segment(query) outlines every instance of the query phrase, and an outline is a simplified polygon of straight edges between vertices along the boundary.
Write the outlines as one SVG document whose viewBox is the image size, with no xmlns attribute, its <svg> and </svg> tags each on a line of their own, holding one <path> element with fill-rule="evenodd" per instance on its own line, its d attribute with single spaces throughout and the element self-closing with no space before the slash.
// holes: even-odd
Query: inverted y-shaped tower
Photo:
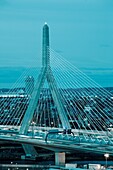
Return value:
<svg viewBox="0 0 113 170">
<path fill-rule="evenodd" d="M 62 99 L 58 90 L 57 85 L 54 78 L 50 65 L 50 60 L 49 43 L 49 28 L 46 22 L 45 25 L 43 27 L 43 37 L 42 54 L 42 66 L 41 71 L 39 75 L 38 80 L 35 87 L 33 92 L 32 95 L 29 105 L 24 116 L 20 130 L 19 134 L 26 134 L 29 128 L 29 126 L 31 123 L 35 109 L 36 109 L 37 105 L 40 95 L 41 89 L 43 86 L 46 79 L 47 79 L 48 84 L 55 104 L 57 108 L 59 116 L 61 120 L 63 128 L 70 129 L 71 129 L 66 112 L 65 111 L 62 101 Z"/>
</svg>

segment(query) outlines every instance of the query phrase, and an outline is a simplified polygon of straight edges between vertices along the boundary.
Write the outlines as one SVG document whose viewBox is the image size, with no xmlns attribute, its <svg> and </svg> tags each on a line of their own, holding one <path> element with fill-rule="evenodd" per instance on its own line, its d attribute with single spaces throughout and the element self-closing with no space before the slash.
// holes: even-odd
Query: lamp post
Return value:
<svg viewBox="0 0 113 170">
<path fill-rule="evenodd" d="M 32 127 L 32 137 L 33 139 L 34 132 L 34 128 L 35 122 L 34 121 L 31 123 Z"/>
<path fill-rule="evenodd" d="M 108 153 L 104 154 L 104 155 L 106 162 L 106 169 L 107 167 L 107 159 L 109 158 L 109 154 Z"/>
</svg>

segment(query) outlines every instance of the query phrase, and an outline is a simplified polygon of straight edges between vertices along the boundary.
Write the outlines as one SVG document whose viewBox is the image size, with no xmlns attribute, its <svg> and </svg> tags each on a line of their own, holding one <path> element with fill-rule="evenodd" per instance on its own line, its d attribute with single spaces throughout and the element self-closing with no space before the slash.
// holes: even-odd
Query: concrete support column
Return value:
<svg viewBox="0 0 113 170">
<path fill-rule="evenodd" d="M 60 152 L 62 153 L 58 152 L 55 152 L 55 165 L 60 166 L 64 166 L 65 164 L 65 152 Z"/>
<path fill-rule="evenodd" d="M 22 144 L 24 150 L 26 155 L 32 155 L 30 156 L 35 158 L 39 155 L 38 154 L 35 148 L 33 148 L 35 147 L 29 144 Z"/>
</svg>

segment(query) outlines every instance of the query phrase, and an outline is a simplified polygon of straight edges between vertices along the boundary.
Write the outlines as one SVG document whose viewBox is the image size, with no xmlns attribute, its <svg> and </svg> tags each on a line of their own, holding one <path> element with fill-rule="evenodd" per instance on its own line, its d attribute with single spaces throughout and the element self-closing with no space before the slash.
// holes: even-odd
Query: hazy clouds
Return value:
<svg viewBox="0 0 113 170">
<path fill-rule="evenodd" d="M 0 0 L 0 66 L 26 66 L 30 65 L 35 66 L 41 64 L 41 49 L 42 27 L 45 21 L 47 21 L 50 27 L 51 47 L 55 50 L 62 51 L 62 55 L 78 67 L 113 67 L 113 0 L 49 0 Z"/>
</svg>

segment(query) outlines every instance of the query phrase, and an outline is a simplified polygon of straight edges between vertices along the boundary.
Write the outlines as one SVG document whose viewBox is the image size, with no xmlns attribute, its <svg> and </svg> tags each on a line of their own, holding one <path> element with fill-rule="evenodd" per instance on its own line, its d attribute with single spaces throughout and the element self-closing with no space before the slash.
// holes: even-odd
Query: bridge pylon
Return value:
<svg viewBox="0 0 113 170">
<path fill-rule="evenodd" d="M 50 64 L 50 58 L 49 41 L 49 28 L 46 22 L 45 25 L 43 27 L 43 33 L 42 50 L 42 66 L 41 71 L 38 77 L 38 79 L 33 92 L 32 95 L 31 99 L 25 114 L 23 119 L 22 124 L 20 128 L 20 134 L 25 134 L 27 133 L 33 117 L 34 112 L 37 106 L 41 91 L 42 88 L 44 84 L 45 80 L 47 80 L 50 91 L 51 91 L 52 97 L 57 108 L 58 112 L 62 125 L 63 128 L 66 129 L 71 129 L 70 122 L 69 124 L 68 117 L 64 108 L 61 96 L 57 87 L 57 83 L 56 82 L 53 74 L 52 71 Z"/>
</svg>

